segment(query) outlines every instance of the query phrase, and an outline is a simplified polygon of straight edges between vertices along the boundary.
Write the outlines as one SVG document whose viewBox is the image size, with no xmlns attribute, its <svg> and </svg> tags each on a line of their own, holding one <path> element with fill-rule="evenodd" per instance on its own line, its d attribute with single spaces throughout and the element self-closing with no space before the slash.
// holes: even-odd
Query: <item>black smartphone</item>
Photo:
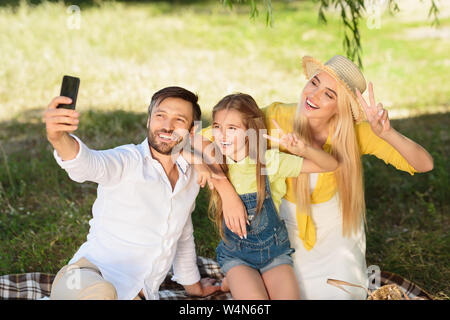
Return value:
<svg viewBox="0 0 450 320">
<path fill-rule="evenodd" d="M 80 81 L 80 79 L 72 76 L 65 75 L 63 78 L 61 89 L 60 96 L 63 96 L 68 97 L 72 99 L 72 103 L 70 104 L 60 104 L 56 107 L 58 108 L 75 109 L 75 108 L 78 92 Z"/>
</svg>

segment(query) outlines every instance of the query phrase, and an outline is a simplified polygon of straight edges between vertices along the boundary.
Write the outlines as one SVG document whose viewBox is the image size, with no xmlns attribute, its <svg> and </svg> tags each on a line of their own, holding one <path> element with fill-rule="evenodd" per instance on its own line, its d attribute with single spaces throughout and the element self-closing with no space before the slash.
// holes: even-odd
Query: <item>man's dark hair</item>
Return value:
<svg viewBox="0 0 450 320">
<path fill-rule="evenodd" d="M 175 98 L 179 98 L 192 103 L 193 110 L 193 121 L 191 127 L 191 129 L 195 121 L 201 121 L 201 112 L 200 107 L 198 103 L 198 96 L 190 91 L 180 87 L 174 86 L 170 86 L 172 87 L 167 87 L 160 90 L 153 95 L 151 101 L 148 112 L 150 118 L 152 111 L 154 107 L 159 105 L 163 100 L 170 97 Z"/>
</svg>

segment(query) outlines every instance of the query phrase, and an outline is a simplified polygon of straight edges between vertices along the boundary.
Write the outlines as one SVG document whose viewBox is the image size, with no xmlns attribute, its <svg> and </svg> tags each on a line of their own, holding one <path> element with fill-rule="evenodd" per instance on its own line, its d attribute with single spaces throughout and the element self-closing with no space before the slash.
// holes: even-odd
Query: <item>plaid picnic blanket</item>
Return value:
<svg viewBox="0 0 450 320">
<path fill-rule="evenodd" d="M 29 300 L 35 300 L 49 297 L 52 283 L 55 275 L 36 272 L 31 273 L 15 274 L 0 276 L 0 299 Z M 218 292 L 210 296 L 204 298 L 188 296 L 182 286 L 171 280 L 172 274 L 170 271 L 160 287 L 159 294 L 161 300 L 232 300 L 231 293 Z M 381 277 L 380 286 L 391 284 L 396 284 L 405 291 L 406 295 L 411 299 L 432 299 L 432 296 L 410 281 L 405 279 L 398 275 L 389 272 L 381 271 Z M 201 276 L 213 278 L 219 281 L 223 280 L 223 275 L 217 262 L 212 259 L 199 256 L 197 262 Z"/>
<path fill-rule="evenodd" d="M 33 300 L 44 299 L 50 296 L 51 286 L 56 275 L 44 273 L 34 272 L 32 273 L 15 274 L 0 276 L 0 300 L 8 299 L 11 300 Z M 171 280 L 173 274 L 169 271 L 159 290 L 160 300 L 231 300 L 231 293 L 218 292 L 205 298 L 188 296 L 184 290 L 183 286 Z M 212 259 L 199 256 L 197 259 L 197 263 L 201 277 L 207 277 L 216 279 L 221 282 L 223 275 L 217 262 Z"/>
<path fill-rule="evenodd" d="M 404 291 L 408 298 L 414 300 L 416 299 L 421 300 L 433 300 L 434 298 L 428 293 L 417 285 L 410 281 L 396 274 L 385 271 L 381 271 L 380 279 L 380 287 L 384 285 L 396 284 Z"/>
</svg>

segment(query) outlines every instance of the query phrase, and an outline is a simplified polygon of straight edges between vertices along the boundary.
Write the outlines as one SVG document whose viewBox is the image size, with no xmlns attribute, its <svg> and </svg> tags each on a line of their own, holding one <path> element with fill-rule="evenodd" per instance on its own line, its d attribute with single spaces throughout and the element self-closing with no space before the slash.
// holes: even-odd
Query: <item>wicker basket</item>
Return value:
<svg viewBox="0 0 450 320">
<path fill-rule="evenodd" d="M 353 296 L 355 295 L 342 287 L 345 286 L 349 286 L 361 288 L 367 292 L 367 300 L 433 300 L 433 297 L 420 287 L 408 280 L 403 278 L 400 276 L 390 272 L 382 271 L 381 276 L 380 287 L 372 291 L 369 290 L 363 286 L 336 279 L 328 279 L 326 283 L 337 287 Z"/>
</svg>

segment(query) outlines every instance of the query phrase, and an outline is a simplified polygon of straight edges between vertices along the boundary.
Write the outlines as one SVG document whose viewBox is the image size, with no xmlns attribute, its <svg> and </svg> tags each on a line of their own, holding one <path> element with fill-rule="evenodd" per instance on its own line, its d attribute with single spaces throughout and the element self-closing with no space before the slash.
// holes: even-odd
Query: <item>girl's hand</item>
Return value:
<svg viewBox="0 0 450 320">
<path fill-rule="evenodd" d="M 225 223 L 228 229 L 238 236 L 242 239 L 247 237 L 247 232 L 246 225 L 251 223 L 248 221 L 248 217 L 246 208 L 238 194 L 233 190 L 222 196 L 221 194 L 222 199 L 223 215 Z"/>
<path fill-rule="evenodd" d="M 305 143 L 301 140 L 293 133 L 285 133 L 274 118 L 272 121 L 276 127 L 282 133 L 280 138 L 273 137 L 264 133 L 263 137 L 272 141 L 284 147 L 291 153 L 300 156 L 304 154 L 307 147 Z"/>
<path fill-rule="evenodd" d="M 373 87 L 372 82 L 369 82 L 368 88 L 369 92 L 369 98 L 370 106 L 362 96 L 358 89 L 356 89 L 356 94 L 362 106 L 368 120 L 374 133 L 381 138 L 387 133 L 391 130 L 390 122 L 388 116 L 388 110 L 384 109 L 381 103 L 376 104 L 374 96 Z"/>
<path fill-rule="evenodd" d="M 214 189 L 214 185 L 212 179 L 226 179 L 226 176 L 214 173 L 212 171 L 206 164 L 194 164 L 193 166 L 195 171 L 197 172 L 197 183 L 203 188 L 207 182 L 209 187 L 212 191 Z"/>
</svg>

